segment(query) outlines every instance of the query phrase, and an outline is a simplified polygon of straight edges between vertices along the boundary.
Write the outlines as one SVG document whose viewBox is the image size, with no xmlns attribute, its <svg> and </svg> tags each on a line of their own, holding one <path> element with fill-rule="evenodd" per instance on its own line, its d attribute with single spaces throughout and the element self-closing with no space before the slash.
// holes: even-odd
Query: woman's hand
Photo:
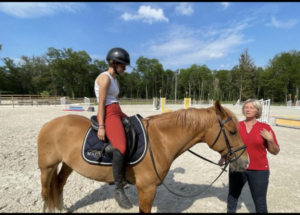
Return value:
<svg viewBox="0 0 300 215">
<path fill-rule="evenodd" d="M 276 155 L 278 154 L 280 150 L 279 146 L 275 143 L 273 136 L 272 131 L 267 131 L 266 129 L 262 129 L 260 132 L 260 134 L 267 142 L 267 148 L 268 150 L 271 154 Z"/>
<path fill-rule="evenodd" d="M 273 140 L 273 135 L 271 131 L 267 131 L 265 128 L 260 131 L 260 135 L 266 140 L 269 142 L 272 142 Z"/>
<path fill-rule="evenodd" d="M 98 131 L 97 135 L 98 137 L 101 141 L 105 141 L 105 129 L 103 128 L 99 128 Z"/>
</svg>

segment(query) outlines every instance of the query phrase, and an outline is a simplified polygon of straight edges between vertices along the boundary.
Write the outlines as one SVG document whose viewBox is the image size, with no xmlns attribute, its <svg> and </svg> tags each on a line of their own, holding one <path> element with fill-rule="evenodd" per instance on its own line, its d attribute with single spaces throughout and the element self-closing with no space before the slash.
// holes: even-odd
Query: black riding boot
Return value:
<svg viewBox="0 0 300 215">
<path fill-rule="evenodd" d="M 115 191 L 114 196 L 116 200 L 121 208 L 128 209 L 132 208 L 132 205 L 130 201 L 126 195 L 125 194 L 123 187 L 124 169 L 124 168 L 126 164 L 125 156 L 117 149 L 115 148 L 113 152 L 113 173 L 115 184 Z"/>
</svg>

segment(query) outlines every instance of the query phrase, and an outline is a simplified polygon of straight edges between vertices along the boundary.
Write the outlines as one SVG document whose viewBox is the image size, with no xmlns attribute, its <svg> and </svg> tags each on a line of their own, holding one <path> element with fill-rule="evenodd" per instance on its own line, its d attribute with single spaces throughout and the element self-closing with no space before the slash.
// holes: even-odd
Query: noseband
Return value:
<svg viewBox="0 0 300 215">
<path fill-rule="evenodd" d="M 228 152 L 225 157 L 226 161 L 228 158 L 229 162 L 233 162 L 237 160 L 243 153 L 246 149 L 246 145 L 244 145 L 240 147 L 233 150 L 232 150 L 226 134 L 224 124 L 225 124 L 231 120 L 232 120 L 232 117 L 227 118 L 223 123 L 218 115 L 219 126 L 220 124 L 220 130 L 215 140 L 211 146 L 209 147 L 211 148 L 216 144 L 217 140 L 218 140 L 221 133 L 223 130 L 224 139 L 225 137 L 226 144 L 228 151 Z M 236 158 L 235 152 L 240 151 L 238 150 L 243 150 L 243 152 Z M 231 159 L 230 157 L 233 155 L 233 156 Z"/>
</svg>

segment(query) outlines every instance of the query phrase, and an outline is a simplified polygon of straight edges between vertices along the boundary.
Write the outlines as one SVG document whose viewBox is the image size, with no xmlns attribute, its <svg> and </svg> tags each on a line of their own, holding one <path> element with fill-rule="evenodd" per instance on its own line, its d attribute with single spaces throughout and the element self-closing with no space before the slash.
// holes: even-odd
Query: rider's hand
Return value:
<svg viewBox="0 0 300 215">
<path fill-rule="evenodd" d="M 99 128 L 98 131 L 97 135 L 98 137 L 101 141 L 105 141 L 105 129 L 103 128 Z"/>
<path fill-rule="evenodd" d="M 222 158 L 222 156 L 218 162 L 218 165 L 221 166 L 223 166 L 225 163 L 225 158 Z"/>
</svg>

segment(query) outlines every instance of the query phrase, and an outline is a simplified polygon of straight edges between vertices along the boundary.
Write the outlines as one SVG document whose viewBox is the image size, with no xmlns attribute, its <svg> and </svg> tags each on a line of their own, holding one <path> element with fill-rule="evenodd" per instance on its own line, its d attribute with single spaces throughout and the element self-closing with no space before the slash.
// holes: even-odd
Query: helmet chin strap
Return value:
<svg viewBox="0 0 300 215">
<path fill-rule="evenodd" d="M 117 72 L 116 66 L 115 64 L 116 64 L 114 60 L 113 67 L 114 71 L 117 75 L 121 75 Z"/>
</svg>

